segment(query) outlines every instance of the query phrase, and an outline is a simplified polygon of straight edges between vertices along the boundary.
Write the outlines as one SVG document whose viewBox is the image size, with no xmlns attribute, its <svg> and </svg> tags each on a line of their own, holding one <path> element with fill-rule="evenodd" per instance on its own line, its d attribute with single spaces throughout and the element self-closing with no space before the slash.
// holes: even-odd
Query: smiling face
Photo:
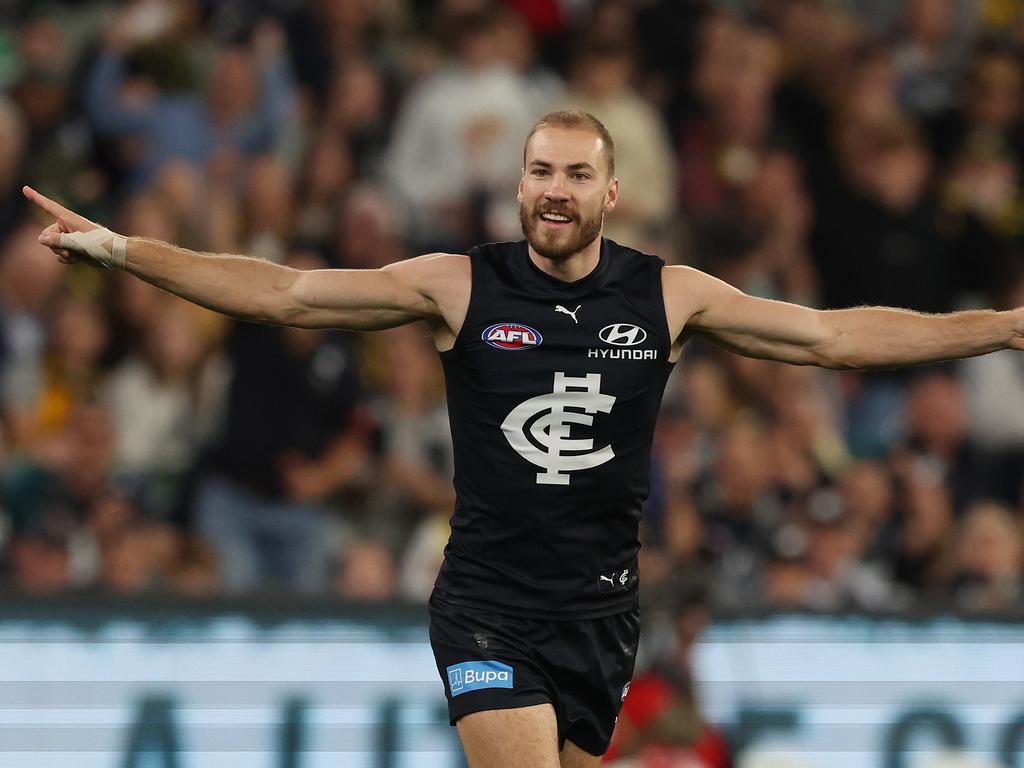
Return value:
<svg viewBox="0 0 1024 768">
<path fill-rule="evenodd" d="M 535 252 L 546 259 L 562 261 L 583 250 L 600 236 L 604 214 L 613 209 L 617 199 L 618 181 L 610 177 L 602 139 L 596 133 L 583 129 L 544 127 L 535 132 L 527 145 L 524 170 L 517 198 L 521 204 L 520 217 L 524 235 Z"/>
</svg>

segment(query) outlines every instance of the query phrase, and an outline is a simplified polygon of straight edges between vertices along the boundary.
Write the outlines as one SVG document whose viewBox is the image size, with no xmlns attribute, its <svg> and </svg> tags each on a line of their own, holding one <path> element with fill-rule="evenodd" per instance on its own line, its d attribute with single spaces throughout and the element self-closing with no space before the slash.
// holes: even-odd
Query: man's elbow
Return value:
<svg viewBox="0 0 1024 768">
<path fill-rule="evenodd" d="M 819 323 L 816 343 L 811 348 L 812 363 L 817 366 L 833 370 L 867 370 L 873 367 L 873 362 L 864 350 L 859 350 L 850 337 L 831 322 L 827 312 L 817 312 Z"/>
<path fill-rule="evenodd" d="M 250 319 L 267 324 L 304 327 L 304 322 L 312 312 L 303 290 L 302 271 L 289 269 L 269 285 L 254 294 L 252 310 Z"/>
</svg>

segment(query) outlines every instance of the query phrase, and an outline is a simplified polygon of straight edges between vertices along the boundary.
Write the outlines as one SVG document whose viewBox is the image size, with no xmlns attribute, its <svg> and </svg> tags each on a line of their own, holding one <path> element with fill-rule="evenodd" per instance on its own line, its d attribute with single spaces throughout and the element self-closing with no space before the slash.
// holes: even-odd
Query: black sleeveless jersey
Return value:
<svg viewBox="0 0 1024 768">
<path fill-rule="evenodd" d="M 539 618 L 584 618 L 612 615 L 636 604 L 638 525 L 649 488 L 650 456 L 655 422 L 669 371 L 670 342 L 660 278 L 664 261 L 603 239 L 598 266 L 584 278 L 567 284 L 545 273 L 530 260 L 525 242 L 484 245 L 471 249 L 472 289 L 467 315 L 453 348 L 441 354 L 454 447 L 456 504 L 451 523 L 452 531 L 435 587 L 438 596 L 451 602 Z"/>
</svg>

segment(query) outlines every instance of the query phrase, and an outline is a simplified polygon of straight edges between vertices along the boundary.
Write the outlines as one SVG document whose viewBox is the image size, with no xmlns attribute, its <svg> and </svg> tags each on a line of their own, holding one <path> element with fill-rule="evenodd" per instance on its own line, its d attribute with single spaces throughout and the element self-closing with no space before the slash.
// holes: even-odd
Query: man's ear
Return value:
<svg viewBox="0 0 1024 768">
<path fill-rule="evenodd" d="M 617 202 L 619 187 L 619 180 L 615 178 L 606 193 L 605 199 L 604 210 L 607 213 L 613 210 Z"/>
<path fill-rule="evenodd" d="M 521 203 L 523 200 L 523 193 L 525 174 L 525 169 L 523 169 L 523 174 L 519 182 L 517 190 L 517 201 Z"/>
</svg>

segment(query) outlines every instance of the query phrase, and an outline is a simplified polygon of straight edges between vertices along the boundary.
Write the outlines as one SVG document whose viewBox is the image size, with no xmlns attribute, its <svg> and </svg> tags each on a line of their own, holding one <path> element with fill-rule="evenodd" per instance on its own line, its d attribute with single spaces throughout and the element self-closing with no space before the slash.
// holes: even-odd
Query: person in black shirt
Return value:
<svg viewBox="0 0 1024 768">
<path fill-rule="evenodd" d="M 234 592 L 249 591 L 261 585 L 313 594 L 327 588 L 332 562 L 330 512 L 325 503 L 331 494 L 341 490 L 362 465 L 367 450 L 357 419 L 353 418 L 360 392 L 354 353 L 342 332 L 312 331 L 252 324 L 237 324 L 227 345 L 233 371 L 223 432 L 201 463 L 201 474 L 194 511 L 197 528 L 217 549 L 225 589 Z"/>
<path fill-rule="evenodd" d="M 597 118 L 582 112 L 556 112 L 543 117 L 527 136 L 519 195 L 525 242 L 482 246 L 464 255 L 432 254 L 371 270 L 296 270 L 244 257 L 194 253 L 162 242 L 117 236 L 26 187 L 25 195 L 57 219 L 39 238 L 65 262 L 81 259 L 121 268 L 191 301 L 243 319 L 310 328 L 378 329 L 426 320 L 445 367 L 455 450 L 457 502 L 444 562 L 431 599 L 431 641 L 460 736 L 471 768 L 584 768 L 598 766 L 628 687 L 640 628 L 636 604 L 637 519 L 647 488 L 650 443 L 665 376 L 687 340 L 699 335 L 747 356 L 840 369 L 876 369 L 970 356 L 1005 348 L 1024 349 L 1024 311 L 968 311 L 934 316 L 876 306 L 826 312 L 750 296 L 692 267 L 672 266 L 602 238 L 603 218 L 619 201 L 612 139 Z"/>
</svg>

